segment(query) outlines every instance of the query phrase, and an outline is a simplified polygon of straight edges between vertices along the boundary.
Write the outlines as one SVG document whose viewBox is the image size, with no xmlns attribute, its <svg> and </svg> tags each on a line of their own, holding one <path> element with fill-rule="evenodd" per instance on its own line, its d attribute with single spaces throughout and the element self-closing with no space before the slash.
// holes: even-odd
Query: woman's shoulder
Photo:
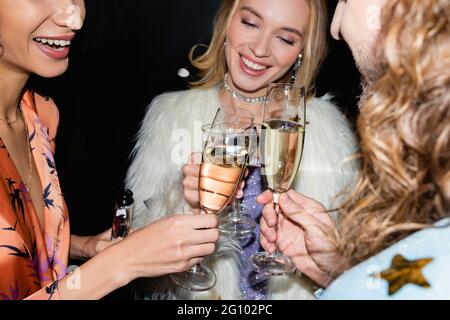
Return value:
<svg viewBox="0 0 450 320">
<path fill-rule="evenodd" d="M 339 106 L 333 102 L 331 95 L 328 94 L 322 97 L 315 97 L 307 101 L 307 119 L 311 128 L 315 131 L 319 131 L 323 134 L 332 136 L 341 135 L 348 136 L 352 139 L 354 139 L 354 127 Z"/>
<path fill-rule="evenodd" d="M 203 115 L 210 113 L 210 109 L 216 107 L 218 104 L 218 95 L 214 87 L 209 89 L 192 89 L 181 91 L 167 92 L 157 96 L 153 100 L 147 108 L 146 115 L 144 119 L 144 125 L 157 122 L 166 124 L 170 121 L 170 125 L 176 125 L 181 122 L 188 123 L 192 120 L 197 119 Z"/>
<path fill-rule="evenodd" d="M 307 121 L 304 156 L 303 169 L 312 171 L 319 170 L 328 170 L 334 172 L 340 170 L 343 172 L 351 172 L 356 171 L 356 162 L 346 160 L 358 150 L 358 144 L 355 132 L 353 127 L 344 114 L 337 105 L 333 103 L 330 96 L 327 95 L 320 98 L 313 98 L 308 100 L 307 105 Z"/>
<path fill-rule="evenodd" d="M 25 101 L 24 112 L 31 112 L 36 114 L 39 119 L 41 123 L 47 130 L 49 141 L 53 142 L 56 136 L 59 124 L 60 115 L 57 107 L 55 103 L 52 98 L 31 90 L 27 90 L 23 96 L 23 101 Z"/>
<path fill-rule="evenodd" d="M 22 104 L 25 110 L 29 112 L 32 111 L 38 115 L 41 120 L 47 120 L 52 122 L 59 120 L 59 111 L 55 103 L 52 98 L 31 90 L 27 90 L 23 95 L 22 100 Z"/>
<path fill-rule="evenodd" d="M 329 94 L 325 94 L 324 96 L 320 97 L 314 97 L 308 100 L 307 103 L 308 109 L 306 110 L 310 113 L 316 114 L 322 117 L 328 117 L 325 119 L 335 119 L 342 120 L 346 118 L 342 110 L 333 100 L 333 96 Z"/>
<path fill-rule="evenodd" d="M 53 99 L 50 97 L 42 95 L 34 91 L 34 95 L 35 103 L 38 115 L 39 116 L 41 120 L 43 120 L 46 124 L 55 122 L 59 122 L 59 111 Z"/>
<path fill-rule="evenodd" d="M 150 103 L 149 108 L 156 106 L 172 107 L 174 108 L 178 106 L 182 107 L 186 104 L 194 104 L 198 106 L 200 101 L 200 105 L 207 103 L 212 99 L 217 99 L 217 90 L 213 87 L 214 88 L 202 89 L 192 89 L 177 91 L 166 92 L 155 97 L 151 104 Z"/>
</svg>

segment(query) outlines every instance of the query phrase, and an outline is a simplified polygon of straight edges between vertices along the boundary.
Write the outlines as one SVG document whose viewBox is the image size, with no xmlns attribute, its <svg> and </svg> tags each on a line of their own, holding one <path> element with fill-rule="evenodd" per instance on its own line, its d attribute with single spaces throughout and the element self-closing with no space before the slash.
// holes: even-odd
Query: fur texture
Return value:
<svg viewBox="0 0 450 320">
<path fill-rule="evenodd" d="M 184 200 L 182 184 L 182 166 L 186 163 L 191 153 L 202 150 L 201 126 L 212 121 L 219 105 L 217 88 L 205 90 L 191 90 L 164 94 L 156 98 L 149 107 L 138 136 L 127 178 L 127 185 L 135 194 L 136 205 L 133 220 L 133 228 L 140 228 L 163 216 L 180 213 L 191 213 L 190 208 Z M 321 202 L 328 208 L 332 208 L 337 194 L 345 187 L 351 185 L 357 171 L 355 164 L 347 159 L 356 151 L 356 140 L 345 118 L 337 108 L 326 97 L 321 99 L 315 98 L 308 101 L 307 118 L 309 122 L 306 133 L 304 153 L 298 178 L 294 185 L 294 189 Z M 169 277 L 145 280 L 140 286 L 138 298 L 157 299 L 240 299 L 238 256 L 239 248 L 237 244 L 225 239 L 220 239 L 217 252 L 205 260 L 216 272 L 218 281 L 214 289 L 205 293 L 191 293 L 179 288 L 172 283 Z M 312 285 L 308 279 L 295 275 L 269 280 L 269 299 L 312 299 Z"/>
</svg>

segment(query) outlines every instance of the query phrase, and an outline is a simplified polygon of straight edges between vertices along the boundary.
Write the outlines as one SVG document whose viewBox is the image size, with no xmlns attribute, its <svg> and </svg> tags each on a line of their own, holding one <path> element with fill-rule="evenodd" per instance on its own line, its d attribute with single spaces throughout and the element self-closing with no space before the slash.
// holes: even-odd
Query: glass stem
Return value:
<svg viewBox="0 0 450 320">
<path fill-rule="evenodd" d="M 197 273 L 199 268 L 201 268 L 201 264 L 199 263 L 194 265 L 190 268 L 189 272 L 190 271 L 192 273 Z"/>
<path fill-rule="evenodd" d="M 236 198 L 233 202 L 233 207 L 232 211 L 230 215 L 230 221 L 237 223 L 241 221 L 241 217 L 240 206 L 241 208 L 240 201 L 237 199 Z"/>
<path fill-rule="evenodd" d="M 274 209 L 276 213 L 277 219 L 277 221 L 275 227 L 274 227 L 277 234 L 278 237 L 278 229 L 279 215 L 281 214 L 281 210 L 279 206 L 279 200 L 280 194 L 278 193 L 274 193 L 273 196 Z M 272 255 L 274 256 L 278 256 L 282 255 L 278 248 L 277 244 L 275 243 L 276 250 L 275 251 Z"/>
</svg>

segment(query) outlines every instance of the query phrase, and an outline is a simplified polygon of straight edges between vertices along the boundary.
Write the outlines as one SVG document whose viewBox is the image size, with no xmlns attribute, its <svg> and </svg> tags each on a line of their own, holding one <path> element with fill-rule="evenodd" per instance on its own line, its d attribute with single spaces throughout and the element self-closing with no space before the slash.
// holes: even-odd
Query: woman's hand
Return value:
<svg viewBox="0 0 450 320">
<path fill-rule="evenodd" d="M 215 244 L 219 238 L 219 233 L 217 227 L 219 218 L 215 215 L 207 214 L 205 215 L 176 215 L 158 220 L 148 226 L 134 232 L 116 246 L 124 252 L 126 257 L 124 275 L 130 281 L 140 277 L 154 277 L 168 274 L 181 272 L 202 261 L 204 256 L 212 255 L 215 251 Z"/>
<path fill-rule="evenodd" d="M 76 273 L 70 274 L 59 281 L 59 293 L 63 299 L 77 300 L 84 299 L 98 299 L 138 278 L 145 277 L 153 277 L 185 271 L 193 265 L 202 261 L 203 257 L 215 252 L 215 243 L 219 237 L 219 233 L 217 229 L 218 219 L 217 215 L 177 215 L 161 219 L 145 227 L 130 234 L 121 241 L 110 246 L 82 265 Z M 82 279 L 82 285 L 75 287 L 80 279 Z"/>
<path fill-rule="evenodd" d="M 86 236 L 82 237 L 74 235 L 71 235 L 71 242 L 70 255 L 72 259 L 87 260 L 95 256 L 102 251 L 111 245 L 121 240 L 122 239 L 118 239 L 111 241 L 111 228 L 99 234 L 94 236 Z"/>
<path fill-rule="evenodd" d="M 93 257 L 108 247 L 112 244 L 122 240 L 123 239 L 119 239 L 111 240 L 111 232 L 112 232 L 111 228 L 95 236 L 87 237 L 88 238 L 85 244 L 84 252 L 86 253 L 87 258 L 91 258 Z"/>
<path fill-rule="evenodd" d="M 183 166 L 182 170 L 184 178 L 183 180 L 184 196 L 187 202 L 192 209 L 195 214 L 200 213 L 199 192 L 198 188 L 199 182 L 199 177 L 201 160 L 202 156 L 201 153 L 192 153 L 189 160 L 189 163 Z M 242 181 L 236 194 L 236 198 L 241 199 L 243 195 L 244 182 Z"/>
<path fill-rule="evenodd" d="M 291 258 L 297 269 L 304 273 L 314 281 L 322 286 L 326 286 L 334 279 L 330 274 L 335 272 L 334 268 L 337 257 L 335 256 L 333 244 L 329 238 L 329 234 L 336 228 L 333 220 L 324 207 L 318 202 L 292 190 L 288 192 L 280 195 L 279 203 L 280 209 L 283 213 L 278 216 L 279 221 L 277 225 L 277 215 L 275 211 L 273 201 L 273 196 L 271 192 L 267 191 L 258 197 L 257 201 L 265 206 L 263 210 L 263 216 L 261 220 L 261 243 L 265 250 L 272 253 L 276 250 L 276 245 L 285 254 Z"/>
<path fill-rule="evenodd" d="M 187 164 L 183 166 L 182 170 L 184 178 L 183 180 L 184 196 L 187 202 L 192 209 L 195 214 L 200 213 L 199 192 L 198 187 L 199 181 L 199 177 L 201 158 L 202 157 L 201 153 L 192 153 Z"/>
</svg>

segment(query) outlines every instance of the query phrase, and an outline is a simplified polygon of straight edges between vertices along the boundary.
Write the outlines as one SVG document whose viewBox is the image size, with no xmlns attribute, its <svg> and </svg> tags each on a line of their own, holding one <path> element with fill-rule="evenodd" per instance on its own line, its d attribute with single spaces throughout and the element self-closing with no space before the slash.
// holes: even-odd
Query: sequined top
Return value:
<svg viewBox="0 0 450 320">
<path fill-rule="evenodd" d="M 263 250 L 260 245 L 259 236 L 259 222 L 262 210 L 263 207 L 256 202 L 256 197 L 262 193 L 262 181 L 259 167 L 249 167 L 249 174 L 246 180 L 246 186 L 244 190 L 244 197 L 242 201 L 243 210 L 245 214 L 256 222 L 257 226 L 250 238 L 241 241 L 241 245 L 243 249 L 243 253 L 240 257 L 240 272 L 241 276 L 240 285 L 244 300 L 263 300 L 267 299 L 267 281 L 259 282 L 255 282 L 255 273 L 253 270 L 250 260 L 251 256 Z"/>
</svg>

